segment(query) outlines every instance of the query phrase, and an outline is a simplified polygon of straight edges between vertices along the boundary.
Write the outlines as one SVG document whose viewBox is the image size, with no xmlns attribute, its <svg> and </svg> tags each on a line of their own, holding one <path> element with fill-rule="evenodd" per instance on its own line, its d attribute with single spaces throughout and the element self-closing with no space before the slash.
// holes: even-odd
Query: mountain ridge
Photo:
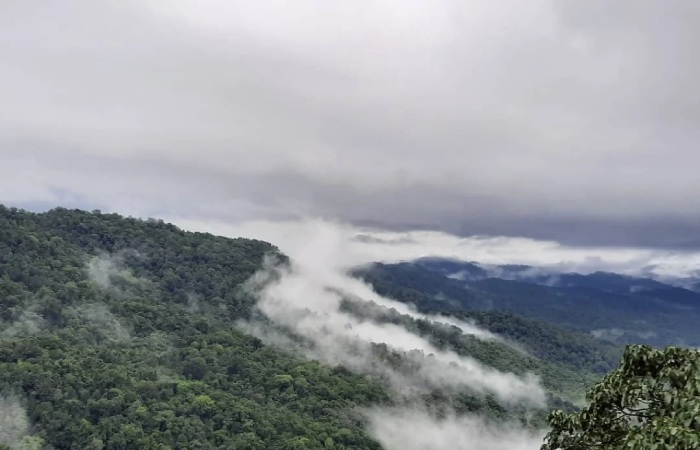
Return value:
<svg viewBox="0 0 700 450">
<path fill-rule="evenodd" d="M 620 344 L 640 341 L 659 346 L 674 344 L 700 346 L 700 333 L 696 326 L 700 318 L 700 293 L 654 280 L 605 272 L 595 272 L 588 275 L 547 273 L 547 277 L 558 276 L 565 280 L 557 283 L 545 282 L 540 276 L 523 279 L 497 278 L 475 263 L 427 258 L 410 262 L 391 264 L 378 263 L 360 275 L 374 285 L 385 281 L 397 283 L 433 297 L 433 307 L 439 308 L 437 297 L 444 308 L 472 311 L 510 311 L 535 319 L 589 333 L 613 330 L 619 335 L 613 341 Z M 468 273 L 471 277 L 455 277 L 454 273 Z M 517 271 L 531 270 L 530 266 L 518 266 Z"/>
<path fill-rule="evenodd" d="M 363 411 L 380 408 L 415 408 L 418 403 L 433 415 L 476 414 L 484 421 L 514 422 L 530 429 L 542 426 L 549 408 L 575 409 L 583 403 L 583 392 L 619 361 L 621 347 L 578 331 L 510 311 L 495 311 L 493 305 L 504 298 L 494 289 L 478 288 L 415 265 L 376 265 L 354 275 L 374 278 L 375 291 L 429 313 L 429 317 L 382 307 L 368 299 L 345 296 L 341 306 L 360 326 L 399 327 L 413 339 L 423 339 L 429 351 L 414 351 L 382 340 L 371 341 L 369 357 L 377 372 L 363 372 L 342 364 L 324 364 L 239 327 L 240 322 L 267 327 L 268 331 L 286 333 L 283 327 L 272 328 L 257 306 L 260 299 L 248 282 L 264 268 L 271 254 L 284 269 L 290 261 L 275 245 L 262 241 L 189 232 L 159 220 L 126 218 L 119 215 L 58 208 L 39 214 L 0 206 L 0 398 L 19 420 L 21 433 L 11 443 L 0 435 L 0 444 L 23 449 L 56 449 L 123 450 L 129 448 L 165 450 L 240 448 L 280 450 L 292 449 L 379 450 Z M 542 381 L 545 404 L 534 409 L 517 404 L 507 406 L 495 394 L 468 386 L 420 385 L 420 395 L 396 396 L 387 382 L 386 373 L 411 377 L 417 369 L 428 368 L 436 356 L 454 355 L 494 377 L 511 379 L 531 388 L 535 379 Z M 482 338 L 468 332 L 472 324 L 499 334 L 499 339 Z M 525 283 L 511 282 L 519 289 L 512 294 L 526 295 Z M 288 332 L 287 339 L 298 344 L 304 339 Z M 470 303 L 485 306 L 484 311 L 466 308 Z M 666 302 L 654 292 L 649 302 Z M 362 351 L 362 347 L 350 346 L 339 351 Z M 447 317 L 447 324 L 440 324 L 435 318 Z M 529 283 L 528 289 L 546 289 Z M 440 382 L 444 374 L 428 379 Z"/>
</svg>

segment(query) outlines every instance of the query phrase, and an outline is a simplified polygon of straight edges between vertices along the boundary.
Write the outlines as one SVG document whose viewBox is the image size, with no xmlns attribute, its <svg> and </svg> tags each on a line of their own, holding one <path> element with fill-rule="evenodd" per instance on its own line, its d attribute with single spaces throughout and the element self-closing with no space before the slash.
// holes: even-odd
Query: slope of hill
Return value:
<svg viewBox="0 0 700 450">
<path fill-rule="evenodd" d="M 589 371 L 595 373 L 604 373 L 616 366 L 622 353 L 622 347 L 593 337 L 586 333 L 582 333 L 540 320 L 535 320 L 510 312 L 508 308 L 496 309 L 492 306 L 501 300 L 497 297 L 486 293 L 479 293 L 464 289 L 461 282 L 439 276 L 410 264 L 388 265 L 376 264 L 369 270 L 358 271 L 357 275 L 371 283 L 378 293 L 415 305 L 421 310 L 427 312 L 443 312 L 459 318 L 474 320 L 476 324 L 505 337 L 520 345 L 528 352 L 547 362 L 568 367 L 577 371 Z"/>
<path fill-rule="evenodd" d="M 91 449 L 379 449 L 379 444 L 368 435 L 363 408 L 402 406 L 382 377 L 355 373 L 342 366 L 327 366 L 268 344 L 236 327 L 236 321 L 258 317 L 256 297 L 244 284 L 259 270 L 266 255 L 273 254 L 284 263 L 288 259 L 269 243 L 187 232 L 157 220 L 141 220 L 60 208 L 39 215 L 0 206 L 0 408 L 0 430 L 0 443 L 16 448 Z M 510 313 L 464 312 L 465 303 L 499 301 L 499 295 L 464 289 L 463 282 L 446 278 L 423 268 L 408 274 L 386 265 L 386 285 L 377 282 L 377 290 L 398 299 L 474 321 L 507 337 L 507 341 L 485 340 L 418 317 L 347 299 L 343 307 L 372 323 L 397 325 L 430 343 L 435 348 L 471 358 L 487 367 L 522 375 L 531 372 L 540 376 L 547 391 L 548 407 L 571 409 L 586 388 L 619 360 L 619 349 L 593 338 Z M 438 414 L 474 412 L 484 417 L 520 420 L 529 427 L 541 424 L 547 409 L 532 410 L 504 406 L 490 395 L 471 390 L 430 387 L 418 399 Z M 396 350 L 379 340 L 372 348 L 374 358 L 401 372 L 415 370 L 415 364 L 429 364 L 431 356 Z"/>
<path fill-rule="evenodd" d="M 607 339 L 618 344 L 641 342 L 661 346 L 674 344 L 696 346 L 700 345 L 700 293 L 664 284 L 656 281 L 600 272 L 588 275 L 570 274 L 556 275 L 530 276 L 526 281 L 491 277 L 479 272 L 474 263 L 434 260 L 388 265 L 380 264 L 360 274 L 382 292 L 390 293 L 392 285 L 411 289 L 417 294 L 426 294 L 417 302 L 421 308 L 456 311 L 508 311 L 526 317 L 546 322 Z M 404 300 L 414 303 L 409 294 Z M 469 277 L 453 275 L 468 273 Z"/>
<path fill-rule="evenodd" d="M 25 448 L 40 448 L 39 440 L 56 449 L 199 449 L 232 448 L 261 449 L 324 448 L 379 449 L 378 445 L 363 430 L 362 421 L 353 408 L 389 401 L 385 389 L 361 376 L 324 366 L 278 351 L 232 326 L 234 320 L 249 314 L 254 300 L 239 288 L 260 266 L 263 255 L 276 249 L 267 243 L 243 239 L 226 239 L 204 234 L 187 233 L 164 223 L 60 209 L 37 215 L 0 206 L 0 405 L 2 409 L 0 443 Z"/>
</svg>

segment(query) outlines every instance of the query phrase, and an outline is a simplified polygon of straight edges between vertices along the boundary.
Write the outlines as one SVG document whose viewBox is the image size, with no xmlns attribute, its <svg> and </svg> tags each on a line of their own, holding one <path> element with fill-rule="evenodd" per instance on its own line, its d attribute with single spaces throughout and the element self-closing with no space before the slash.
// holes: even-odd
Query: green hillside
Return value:
<svg viewBox="0 0 700 450">
<path fill-rule="evenodd" d="M 14 415 L 12 432 L 0 433 L 0 443 L 18 448 L 93 449 L 380 449 L 366 432 L 360 407 L 397 404 L 383 383 L 340 367 L 328 367 L 272 347 L 234 327 L 235 321 L 253 316 L 255 300 L 242 286 L 261 266 L 264 255 L 274 253 L 285 260 L 275 247 L 263 242 L 186 232 L 161 221 L 124 218 L 117 215 L 61 209 L 39 214 L 0 206 L 0 406 Z M 513 343 L 483 342 L 456 330 L 384 311 L 370 320 L 397 323 L 422 336 L 439 348 L 449 348 L 501 370 L 538 373 L 549 392 L 550 407 L 572 408 L 572 402 L 620 357 L 613 349 L 514 315 L 474 317 L 475 321 L 505 334 Z M 526 411 L 507 411 L 490 397 L 467 391 L 456 394 L 435 390 L 421 399 L 436 411 L 449 406 L 459 412 L 472 411 L 497 419 L 518 417 Z M 375 357 L 386 358 L 400 367 L 403 355 L 377 344 Z M 373 305 L 348 302 L 344 305 L 360 317 Z M 542 423 L 547 410 L 530 417 L 527 423 Z M 396 287 L 386 294 L 402 298 L 407 288 Z"/>
<path fill-rule="evenodd" d="M 442 313 L 465 319 L 470 319 L 480 326 L 523 346 L 526 351 L 546 362 L 568 368 L 578 372 L 606 373 L 616 367 L 622 355 L 622 347 L 618 345 L 546 321 L 533 319 L 509 312 L 507 308 L 491 309 L 501 300 L 492 294 L 465 289 L 460 283 L 410 264 L 401 264 L 393 265 L 377 264 L 370 268 L 357 271 L 356 275 L 371 283 L 378 293 L 415 306 L 425 312 Z M 457 300 L 465 302 L 469 299 L 471 305 L 489 305 L 489 308 L 469 307 Z M 525 291 L 521 294 L 526 298 L 529 292 Z"/>
<path fill-rule="evenodd" d="M 375 449 L 380 447 L 365 434 L 355 407 L 389 401 L 385 389 L 363 377 L 299 359 L 264 345 L 259 339 L 245 335 L 232 326 L 233 320 L 249 315 L 252 299 L 242 293 L 239 286 L 259 268 L 264 253 L 276 250 L 267 243 L 243 239 L 226 239 L 205 234 L 187 233 L 165 223 L 59 209 L 39 215 L 1 207 L 0 212 L 0 293 L 2 325 L 0 333 L 0 395 L 26 409 L 34 434 L 56 449 L 294 449 L 298 448 Z"/>
</svg>

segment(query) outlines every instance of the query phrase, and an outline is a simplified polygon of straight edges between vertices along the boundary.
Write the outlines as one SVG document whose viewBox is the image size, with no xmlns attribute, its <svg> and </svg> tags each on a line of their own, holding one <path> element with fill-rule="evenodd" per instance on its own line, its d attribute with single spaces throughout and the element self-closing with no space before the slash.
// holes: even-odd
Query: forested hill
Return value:
<svg viewBox="0 0 700 450">
<path fill-rule="evenodd" d="M 360 418 L 352 412 L 356 406 L 387 402 L 386 390 L 360 376 L 299 359 L 264 345 L 259 339 L 244 334 L 233 326 L 234 320 L 247 316 L 253 301 L 239 288 L 260 266 L 264 253 L 277 251 L 271 244 L 247 239 L 228 239 L 205 234 L 184 232 L 161 221 L 129 219 L 120 216 L 59 209 L 38 215 L 0 206 L 0 444 L 22 448 L 87 449 L 295 449 L 299 448 L 376 449 L 380 447 L 362 431 Z"/>
<path fill-rule="evenodd" d="M 380 449 L 379 445 L 366 433 L 362 407 L 395 407 L 400 402 L 378 378 L 355 374 L 342 367 L 329 367 L 272 347 L 235 327 L 235 322 L 251 317 L 256 298 L 242 286 L 261 267 L 264 257 L 272 252 L 283 262 L 287 259 L 272 244 L 248 239 L 232 239 L 184 231 L 162 221 L 125 218 L 115 214 L 59 209 L 40 214 L 0 206 L 0 449 L 129 449 Z M 347 302 L 342 306 L 358 317 L 369 314 L 370 320 L 402 326 L 439 348 L 474 358 L 485 366 L 522 375 L 529 372 L 539 375 L 547 392 L 548 406 L 571 409 L 586 388 L 619 361 L 620 349 L 586 336 L 508 313 L 472 317 L 527 349 L 498 341 L 488 341 L 394 311 L 372 312 L 373 305 Z M 531 426 L 540 423 L 547 411 L 507 411 L 493 397 L 468 390 L 448 393 L 435 389 L 420 399 L 433 411 L 469 412 L 499 420 L 521 418 Z M 423 305 L 434 297 L 412 289 L 409 282 L 377 284 L 378 292 Z M 375 346 L 376 356 L 396 370 L 411 370 L 411 360 L 381 343 Z"/>
</svg>

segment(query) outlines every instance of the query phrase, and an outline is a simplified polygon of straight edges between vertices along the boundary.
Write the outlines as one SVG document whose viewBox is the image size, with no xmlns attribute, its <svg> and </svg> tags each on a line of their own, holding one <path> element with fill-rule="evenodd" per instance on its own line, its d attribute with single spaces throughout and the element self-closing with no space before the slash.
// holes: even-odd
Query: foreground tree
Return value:
<svg viewBox="0 0 700 450">
<path fill-rule="evenodd" d="M 675 347 L 658 350 L 646 346 L 637 345 L 627 347 L 620 367 L 608 375 L 587 393 L 589 405 L 577 413 L 567 414 L 559 410 L 550 413 L 549 420 L 552 429 L 546 437 L 541 450 L 589 450 L 593 449 L 614 450 L 693 450 L 700 449 L 700 351 Z"/>
</svg>

